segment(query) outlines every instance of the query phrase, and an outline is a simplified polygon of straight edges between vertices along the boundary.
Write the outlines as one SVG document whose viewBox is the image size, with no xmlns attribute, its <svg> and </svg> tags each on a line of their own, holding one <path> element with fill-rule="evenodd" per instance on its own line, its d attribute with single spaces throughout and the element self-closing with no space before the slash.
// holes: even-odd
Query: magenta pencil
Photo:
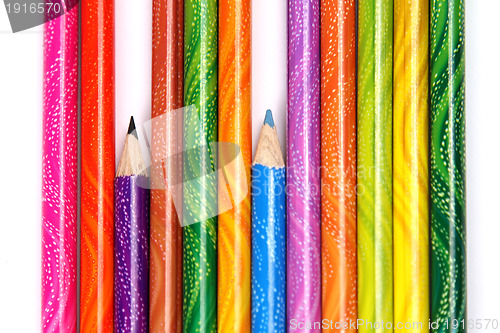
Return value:
<svg viewBox="0 0 500 333">
<path fill-rule="evenodd" d="M 44 75 L 43 98 L 43 139 L 42 182 L 42 303 L 41 309 L 42 313 L 41 332 L 62 333 L 76 332 L 76 319 L 77 301 L 76 288 L 77 278 L 76 274 L 77 234 L 77 107 L 78 85 L 78 6 L 75 6 L 72 10 L 44 25 Z"/>
<path fill-rule="evenodd" d="M 288 140 L 287 163 L 287 312 L 289 327 L 294 331 L 320 332 L 321 328 L 318 325 L 312 329 L 302 329 L 293 323 L 304 322 L 321 322 L 321 313 L 320 214 L 320 43 L 320 4 L 319 0 L 289 0 L 288 39 Z"/>
</svg>

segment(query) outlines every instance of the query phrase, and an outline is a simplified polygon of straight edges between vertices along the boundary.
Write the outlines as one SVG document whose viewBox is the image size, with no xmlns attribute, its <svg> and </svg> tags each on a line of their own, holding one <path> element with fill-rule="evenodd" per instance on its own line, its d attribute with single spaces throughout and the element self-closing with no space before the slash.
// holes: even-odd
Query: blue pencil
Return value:
<svg viewBox="0 0 500 333">
<path fill-rule="evenodd" d="M 285 332 L 286 322 L 286 196 L 285 190 L 286 180 L 285 165 L 271 111 L 268 109 L 261 132 L 252 169 L 252 331 L 262 333 Z"/>
</svg>

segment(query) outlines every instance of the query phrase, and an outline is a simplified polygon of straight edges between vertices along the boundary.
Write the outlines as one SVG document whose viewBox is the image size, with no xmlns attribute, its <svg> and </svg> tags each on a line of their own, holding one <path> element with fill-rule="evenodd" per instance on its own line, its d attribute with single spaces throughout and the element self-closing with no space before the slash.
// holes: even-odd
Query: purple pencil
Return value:
<svg viewBox="0 0 500 333">
<path fill-rule="evenodd" d="M 114 332 L 148 332 L 149 304 L 149 270 L 148 266 L 149 248 L 149 183 L 135 128 L 133 117 L 131 119 L 115 181 L 115 221 L 114 244 Z"/>
<path fill-rule="evenodd" d="M 321 328 L 317 325 L 312 330 L 298 324 L 309 322 L 321 322 L 320 237 L 320 43 L 320 0 L 289 0 L 288 39 L 288 117 L 287 190 L 287 314 L 289 331 L 320 332 Z"/>
<path fill-rule="evenodd" d="M 77 276 L 76 272 L 77 256 L 77 120 L 78 78 L 78 5 L 63 15 L 45 23 L 44 32 L 43 138 L 42 203 L 42 267 L 41 282 L 42 286 L 41 325 L 41 333 L 72 333 L 76 332 L 77 292 Z"/>
</svg>

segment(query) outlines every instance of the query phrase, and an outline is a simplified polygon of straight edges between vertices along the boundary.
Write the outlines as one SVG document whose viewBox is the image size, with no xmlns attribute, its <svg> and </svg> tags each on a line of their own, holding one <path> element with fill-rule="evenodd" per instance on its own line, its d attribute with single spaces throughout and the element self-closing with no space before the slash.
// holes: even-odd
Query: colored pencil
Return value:
<svg viewBox="0 0 500 333">
<path fill-rule="evenodd" d="M 421 329 L 414 327 L 403 330 L 409 332 L 428 332 L 429 308 L 429 262 L 428 151 L 428 51 L 429 15 L 428 0 L 395 0 L 394 5 L 394 73 L 393 146 L 393 193 L 394 265 L 394 322 L 411 323 L 418 322 L 422 323 Z"/>
<path fill-rule="evenodd" d="M 378 322 L 393 323 L 393 253 L 392 176 L 392 110 L 393 31 L 393 1 L 377 0 L 360 0 L 358 15 L 358 71 L 358 113 L 357 126 L 358 189 L 357 193 L 358 221 L 358 318 L 368 322 Z M 357 328 L 360 333 L 375 333 L 373 326 L 361 325 Z M 393 331 L 383 326 L 381 330 L 389 332 Z"/>
<path fill-rule="evenodd" d="M 431 91 L 431 143 L 430 148 L 431 170 L 430 174 L 431 202 L 431 319 L 438 326 L 433 332 L 464 332 L 466 328 L 466 239 L 465 165 L 466 161 L 465 152 L 465 0 L 431 0 L 431 7 L 430 77 Z"/>
<path fill-rule="evenodd" d="M 114 0 L 83 0 L 81 4 L 81 20 L 86 23 L 81 25 L 81 130 L 81 257 L 80 332 L 109 332 L 113 330 L 113 193 L 115 164 L 114 103 Z"/>
<path fill-rule="evenodd" d="M 322 316 L 332 322 L 322 331 L 333 332 L 352 332 L 351 325 L 346 329 L 335 328 L 335 323 L 344 323 L 355 322 L 357 318 L 356 269 L 356 114 L 356 0 L 321 0 L 321 128 L 322 216 L 321 248 L 322 258 Z"/>
<path fill-rule="evenodd" d="M 114 332 L 148 332 L 149 306 L 149 198 L 150 194 L 149 187 L 149 181 L 141 152 L 133 117 L 131 120 L 115 180 L 114 192 L 115 212 L 114 251 Z"/>
<path fill-rule="evenodd" d="M 78 7 L 75 7 L 65 14 L 49 21 L 44 26 L 44 79 L 43 94 L 44 98 L 43 111 L 42 196 L 42 274 L 41 278 L 42 288 L 41 329 L 42 333 L 55 332 L 76 332 L 77 318 L 77 276 L 76 272 L 77 258 L 77 125 L 78 73 Z"/>
<path fill-rule="evenodd" d="M 182 125 L 182 113 L 178 111 L 183 105 L 183 28 L 184 4 L 183 0 L 153 0 L 152 73 L 152 106 L 151 151 L 152 157 L 151 174 L 150 269 L 150 332 L 182 333 L 182 293 L 177 291 L 182 290 L 182 232 L 181 228 L 182 206 L 175 207 L 175 196 L 181 197 L 178 188 L 174 186 L 182 175 L 182 162 L 174 158 L 182 147 Z"/>
<path fill-rule="evenodd" d="M 320 212 L 320 94 L 320 0 L 289 0 L 288 55 L 288 76 L 289 82 L 288 97 L 287 192 L 287 317 L 290 322 L 293 318 L 299 322 L 319 322 L 321 317 L 321 264 L 320 247 L 321 243 Z"/>
<path fill-rule="evenodd" d="M 183 218 L 183 332 L 215 332 L 217 328 L 217 207 L 217 156 L 213 143 L 217 141 L 217 0 L 186 0 L 185 4 L 184 67 L 184 103 L 187 107 L 184 116 L 184 180 L 183 195 L 184 199 Z"/>
<path fill-rule="evenodd" d="M 233 144 L 239 147 L 239 156 L 231 156 L 232 146 L 227 146 L 223 152 L 219 151 L 219 165 L 224 171 L 224 177 L 219 177 L 219 207 L 223 207 L 226 193 L 230 193 L 231 199 L 225 202 L 233 208 L 220 214 L 218 220 L 218 317 L 218 332 L 250 332 L 251 322 L 251 309 L 250 305 L 251 291 L 251 208 L 250 171 L 252 155 L 251 116 L 251 0 L 219 0 L 219 103 L 219 141 Z"/>
<path fill-rule="evenodd" d="M 286 305 L 284 301 L 286 297 L 286 178 L 285 166 L 278 136 L 271 111 L 268 110 L 265 118 L 252 167 L 252 327 L 252 331 L 265 333 L 286 332 Z"/>
</svg>

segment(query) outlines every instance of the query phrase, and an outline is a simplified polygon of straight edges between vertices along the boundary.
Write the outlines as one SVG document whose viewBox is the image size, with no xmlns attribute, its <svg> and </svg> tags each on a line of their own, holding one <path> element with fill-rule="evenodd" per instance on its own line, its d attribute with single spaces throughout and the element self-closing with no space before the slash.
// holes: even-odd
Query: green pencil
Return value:
<svg viewBox="0 0 500 333">
<path fill-rule="evenodd" d="M 431 0 L 431 56 L 430 60 L 431 72 L 430 80 L 431 88 L 431 168 L 430 176 L 431 196 L 431 316 L 433 324 L 433 332 L 466 332 L 466 233 L 465 229 L 466 217 L 465 192 L 465 44 L 465 0 Z"/>
<path fill-rule="evenodd" d="M 393 322 L 393 256 L 392 241 L 393 227 L 392 204 L 393 197 L 392 184 L 392 142 L 393 38 L 393 2 L 385 0 L 359 0 L 358 83 L 358 149 L 358 301 L 358 317 L 368 322 Z M 359 333 L 375 332 L 376 330 L 366 325 L 360 325 Z M 393 331 L 384 327 L 381 331 Z"/>
<path fill-rule="evenodd" d="M 183 250 L 183 332 L 216 332 L 217 298 L 217 197 L 217 155 L 213 145 L 217 139 L 217 0 L 185 0 L 184 76 L 184 100 L 186 108 L 184 118 L 184 169 Z"/>
</svg>

